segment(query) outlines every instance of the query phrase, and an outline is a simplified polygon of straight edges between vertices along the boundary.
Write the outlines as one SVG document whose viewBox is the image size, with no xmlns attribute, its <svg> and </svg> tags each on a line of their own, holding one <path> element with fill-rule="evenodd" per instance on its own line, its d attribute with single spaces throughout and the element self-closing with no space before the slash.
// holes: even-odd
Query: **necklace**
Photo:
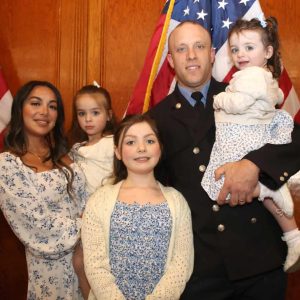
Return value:
<svg viewBox="0 0 300 300">
<path fill-rule="evenodd" d="M 37 158 L 42 162 L 44 162 L 44 159 L 49 155 L 49 151 L 44 155 L 39 155 L 31 151 L 27 150 L 27 153 L 29 153 L 36 157 Z"/>
</svg>

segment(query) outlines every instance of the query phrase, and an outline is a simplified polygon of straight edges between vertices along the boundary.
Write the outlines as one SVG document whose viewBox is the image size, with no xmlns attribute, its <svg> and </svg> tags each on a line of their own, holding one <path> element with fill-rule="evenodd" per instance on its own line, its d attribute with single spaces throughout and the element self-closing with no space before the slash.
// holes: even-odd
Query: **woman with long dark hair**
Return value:
<svg viewBox="0 0 300 300">
<path fill-rule="evenodd" d="M 0 207 L 7 221 L 16 235 L 25 246 L 28 274 L 28 299 L 81 299 L 76 276 L 72 266 L 72 252 L 79 239 L 81 223 L 80 215 L 85 204 L 86 197 L 84 176 L 78 167 L 67 156 L 68 150 L 66 140 L 63 134 L 64 111 L 61 95 L 55 86 L 48 82 L 42 81 L 29 81 L 17 93 L 13 102 L 11 120 L 5 140 L 5 152 L 0 154 Z"/>
</svg>

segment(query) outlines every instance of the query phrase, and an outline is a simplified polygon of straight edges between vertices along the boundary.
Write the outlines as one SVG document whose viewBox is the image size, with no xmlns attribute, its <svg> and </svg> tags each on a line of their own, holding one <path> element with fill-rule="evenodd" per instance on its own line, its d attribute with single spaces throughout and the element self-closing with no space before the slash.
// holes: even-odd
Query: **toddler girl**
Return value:
<svg viewBox="0 0 300 300">
<path fill-rule="evenodd" d="M 224 181 L 224 176 L 219 180 L 215 179 L 214 173 L 217 168 L 226 163 L 242 159 L 245 155 L 267 143 L 276 144 L 285 144 L 291 142 L 291 133 L 293 129 L 293 121 L 290 115 L 284 111 L 276 109 L 275 106 L 283 102 L 283 92 L 279 89 L 277 80 L 281 72 L 281 64 L 279 54 L 279 43 L 276 19 L 270 18 L 264 21 L 256 19 L 248 20 L 238 20 L 230 30 L 228 39 L 233 63 L 240 71 L 236 72 L 225 91 L 215 96 L 214 101 L 216 128 L 216 140 L 212 150 L 210 161 L 201 184 L 212 200 L 216 200 Z M 285 271 L 292 272 L 300 268 L 300 234 L 293 216 L 293 202 L 286 184 L 276 191 L 271 190 L 259 182 L 256 191 L 259 198 L 276 219 L 283 231 L 283 240 L 287 242 L 288 254 L 284 266 Z M 289 174 L 283 172 L 281 181 L 285 181 Z M 240 199 L 239 203 L 244 204 L 246 199 Z"/>
<path fill-rule="evenodd" d="M 103 184 L 104 179 L 112 175 L 114 150 L 113 145 L 113 132 L 115 124 L 115 120 L 112 108 L 110 95 L 106 89 L 92 85 L 88 85 L 81 88 L 75 95 L 73 103 L 73 119 L 71 131 L 71 138 L 72 142 L 76 142 L 72 148 L 71 153 L 72 158 L 80 165 L 84 172 L 87 180 L 87 188 L 89 193 L 93 193 L 99 186 Z"/>
<path fill-rule="evenodd" d="M 101 87 L 94 85 L 86 85 L 79 90 L 74 97 L 73 106 L 73 121 L 71 131 L 71 138 L 73 142 L 76 142 L 71 149 L 70 155 L 74 161 L 78 163 L 85 175 L 87 183 L 87 191 L 91 194 L 108 178 L 112 176 L 114 151 L 113 140 L 113 132 L 115 124 L 115 118 L 112 110 L 111 97 L 107 90 Z M 90 289 L 88 282 L 85 275 L 83 261 L 83 256 L 81 244 L 76 247 L 73 258 L 73 265 L 78 277 L 81 290 L 85 299 L 87 299 Z"/>
</svg>

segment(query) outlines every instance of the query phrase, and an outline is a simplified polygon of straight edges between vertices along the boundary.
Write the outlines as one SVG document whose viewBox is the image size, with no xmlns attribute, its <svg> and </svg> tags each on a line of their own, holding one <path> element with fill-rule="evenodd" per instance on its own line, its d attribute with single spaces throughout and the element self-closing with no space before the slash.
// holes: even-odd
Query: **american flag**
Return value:
<svg viewBox="0 0 300 300">
<path fill-rule="evenodd" d="M 236 70 L 233 67 L 229 54 L 227 41 L 227 37 L 230 27 L 237 19 L 242 18 L 249 19 L 257 17 L 262 19 L 263 13 L 258 0 L 168 0 L 163 9 L 149 47 L 143 68 L 134 90 L 126 112 L 128 114 L 139 113 L 144 112 L 158 103 L 167 95 L 173 91 L 175 85 L 174 72 L 168 64 L 166 57 L 168 49 L 167 44 L 168 37 L 171 31 L 181 22 L 185 20 L 193 20 L 198 22 L 206 28 L 211 31 L 213 46 L 216 51 L 216 59 L 213 68 L 213 76 L 219 81 L 229 82 L 233 74 Z M 281 88 L 284 92 L 285 98 L 282 108 L 286 110 L 294 117 L 296 121 L 300 122 L 300 103 L 287 73 L 284 68 L 279 83 Z"/>
<path fill-rule="evenodd" d="M 3 134 L 6 127 L 10 120 L 11 113 L 12 97 L 12 96 L 4 79 L 3 74 L 1 68 L 0 69 L 0 150 L 2 149 L 3 145 Z"/>
</svg>

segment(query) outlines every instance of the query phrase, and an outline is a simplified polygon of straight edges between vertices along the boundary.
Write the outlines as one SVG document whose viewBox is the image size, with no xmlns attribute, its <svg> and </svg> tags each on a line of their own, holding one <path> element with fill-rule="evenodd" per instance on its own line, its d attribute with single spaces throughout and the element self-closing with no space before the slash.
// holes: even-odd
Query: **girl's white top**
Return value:
<svg viewBox="0 0 300 300">
<path fill-rule="evenodd" d="M 281 104 L 284 98 L 284 95 L 281 89 L 279 88 L 277 80 L 273 78 L 272 73 L 260 67 L 252 66 L 240 71 L 236 72 L 230 82 L 225 91 L 214 97 L 215 121 L 217 123 L 222 122 L 248 125 L 269 124 L 275 115 L 276 110 L 275 106 Z"/>
<path fill-rule="evenodd" d="M 90 194 L 94 192 L 98 187 L 103 185 L 105 179 L 112 175 L 113 169 L 114 145 L 113 139 L 113 135 L 109 135 L 101 138 L 98 142 L 92 145 L 86 145 L 87 142 L 77 143 L 72 147 L 71 154 L 72 159 L 81 167 L 86 177 L 87 185 L 87 189 Z"/>
</svg>

